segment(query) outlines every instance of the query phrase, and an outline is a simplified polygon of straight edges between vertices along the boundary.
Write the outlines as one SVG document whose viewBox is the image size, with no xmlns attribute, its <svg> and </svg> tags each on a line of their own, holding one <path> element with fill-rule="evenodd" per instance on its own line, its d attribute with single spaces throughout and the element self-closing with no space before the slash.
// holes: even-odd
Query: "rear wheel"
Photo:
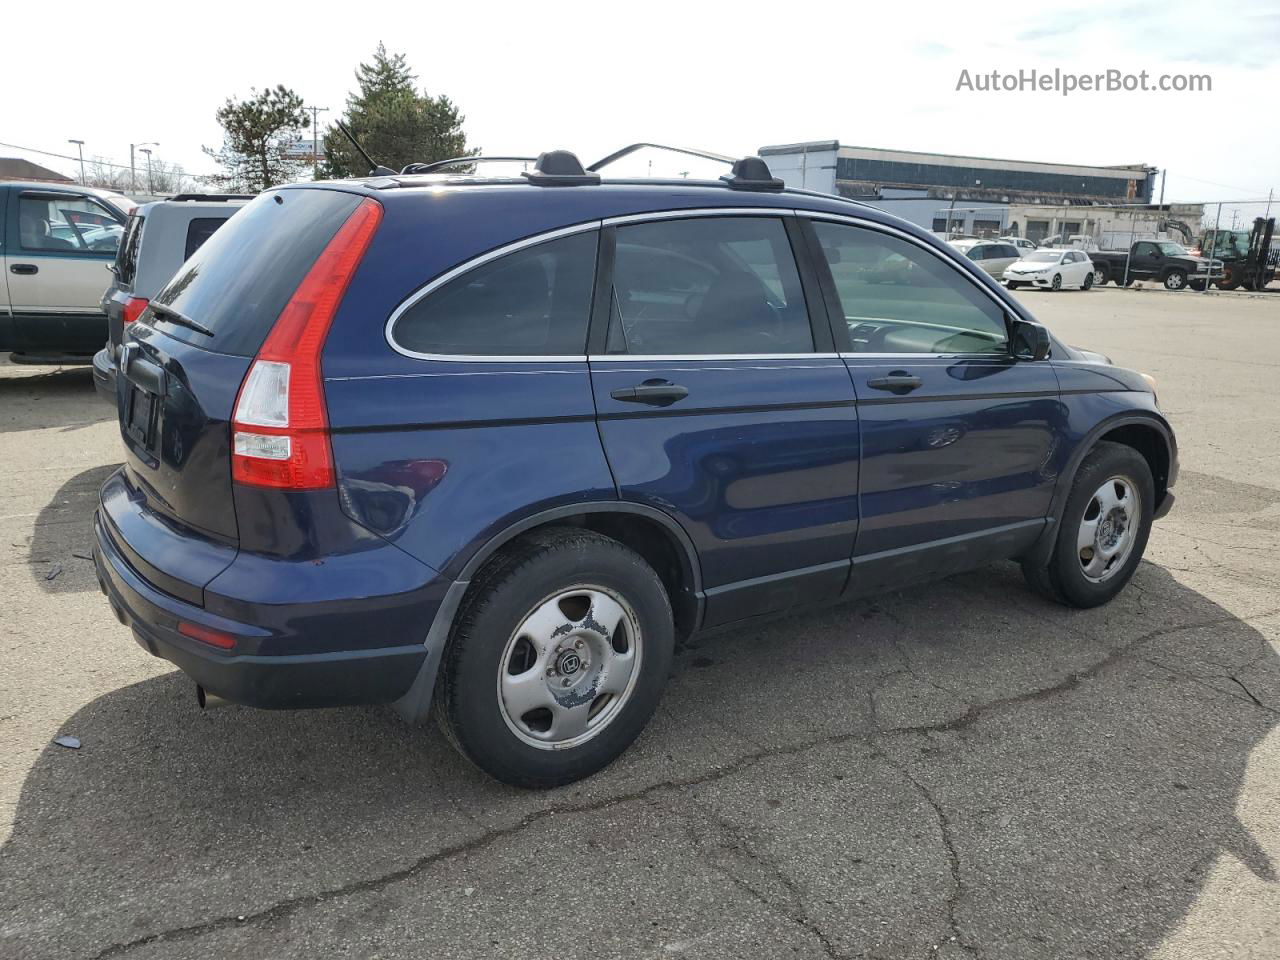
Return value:
<svg viewBox="0 0 1280 960">
<path fill-rule="evenodd" d="M 440 668 L 436 704 L 441 728 L 463 755 L 490 776 L 513 785 L 537 788 L 558 786 L 591 775 L 610 763 L 634 741 L 653 713 L 664 688 L 672 656 L 674 633 L 669 599 L 658 576 L 639 555 L 621 543 L 588 531 L 568 527 L 547 529 L 518 541 L 492 561 L 475 581 L 454 630 Z"/>
<path fill-rule="evenodd" d="M 1048 564 L 1040 568 L 1023 561 L 1023 572 L 1030 586 L 1038 592 L 1061 603 L 1084 608 L 1102 605 L 1120 592 L 1136 570 L 1148 540 L 1154 507 L 1154 485 L 1147 461 L 1131 447 L 1102 441 L 1087 455 L 1078 470 L 1059 525 L 1058 538 Z"/>
<path fill-rule="evenodd" d="M 1085 277 L 1082 285 L 1082 289 L 1087 291 L 1093 286 L 1095 278 L 1094 272 L 1090 272 Z"/>
<path fill-rule="evenodd" d="M 1168 272 L 1165 276 L 1163 282 L 1166 289 L 1173 291 L 1182 290 L 1187 284 L 1187 273 L 1182 270 L 1176 269 Z"/>
</svg>

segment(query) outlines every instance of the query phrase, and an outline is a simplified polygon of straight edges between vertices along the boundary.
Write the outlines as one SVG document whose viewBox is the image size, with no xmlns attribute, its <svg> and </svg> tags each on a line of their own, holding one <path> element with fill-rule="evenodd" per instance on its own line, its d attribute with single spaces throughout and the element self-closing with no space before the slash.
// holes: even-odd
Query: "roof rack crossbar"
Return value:
<svg viewBox="0 0 1280 960">
<path fill-rule="evenodd" d="M 470 164 L 505 162 L 514 162 L 535 163 L 538 158 L 530 156 L 478 156 L 464 156 L 426 163 L 417 162 L 408 164 L 402 169 L 401 174 L 420 174 L 431 173 L 447 167 Z"/>
<path fill-rule="evenodd" d="M 256 195 L 250 194 L 218 194 L 184 193 L 167 198 L 171 201 L 214 201 L 253 200 Z"/>
<path fill-rule="evenodd" d="M 650 148 L 669 151 L 730 164 L 736 162 L 734 158 L 712 152 L 653 143 L 635 143 L 624 147 L 589 165 L 586 170 L 595 172 L 610 164 L 641 149 Z"/>
</svg>

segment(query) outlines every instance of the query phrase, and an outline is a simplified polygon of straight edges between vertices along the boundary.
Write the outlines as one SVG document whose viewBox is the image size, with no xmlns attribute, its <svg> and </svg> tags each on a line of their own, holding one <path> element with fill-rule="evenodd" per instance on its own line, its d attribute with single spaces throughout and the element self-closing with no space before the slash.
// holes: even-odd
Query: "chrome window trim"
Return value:
<svg viewBox="0 0 1280 960">
<path fill-rule="evenodd" d="M 589 355 L 588 360 L 592 362 L 649 362 L 660 363 L 694 361 L 744 361 L 785 360 L 832 360 L 841 359 L 838 353 L 811 353 L 743 354 L 719 354 L 639 355 L 619 354 Z"/>
<path fill-rule="evenodd" d="M 482 355 L 428 353 L 410 350 L 398 344 L 393 336 L 394 326 L 404 313 L 435 291 L 452 280 L 477 268 L 511 253 L 557 239 L 600 229 L 603 221 L 594 220 L 533 235 L 493 249 L 455 266 L 412 293 L 394 310 L 385 325 L 384 334 L 389 346 L 399 354 L 416 359 L 450 362 L 489 363 L 529 363 L 586 362 L 585 343 L 583 353 L 576 355 Z"/>
</svg>

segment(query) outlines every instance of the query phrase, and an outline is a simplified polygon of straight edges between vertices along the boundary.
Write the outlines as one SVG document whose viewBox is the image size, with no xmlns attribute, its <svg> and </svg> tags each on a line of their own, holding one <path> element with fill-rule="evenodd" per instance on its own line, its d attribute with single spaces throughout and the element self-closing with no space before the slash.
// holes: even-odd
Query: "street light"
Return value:
<svg viewBox="0 0 1280 960">
<path fill-rule="evenodd" d="M 74 144 L 78 146 L 81 181 L 81 186 L 86 186 L 87 182 L 85 174 L 83 155 L 83 149 L 84 141 L 77 139 L 69 139 L 67 142 Z"/>
<path fill-rule="evenodd" d="M 135 153 L 135 148 L 160 146 L 159 142 L 146 142 L 142 143 L 130 143 L 130 168 L 131 172 L 130 187 L 131 192 L 137 193 L 136 178 Z"/>
<path fill-rule="evenodd" d="M 147 161 L 148 193 L 153 196 L 155 195 L 151 161 L 152 151 L 149 147 L 142 147 L 138 149 L 147 156 Z"/>
</svg>

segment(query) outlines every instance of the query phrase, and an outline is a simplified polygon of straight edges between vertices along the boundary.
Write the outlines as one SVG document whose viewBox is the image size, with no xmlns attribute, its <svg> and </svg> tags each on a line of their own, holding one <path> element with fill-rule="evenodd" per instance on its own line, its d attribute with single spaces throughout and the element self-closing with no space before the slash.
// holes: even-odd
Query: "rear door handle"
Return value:
<svg viewBox="0 0 1280 960">
<path fill-rule="evenodd" d="M 882 390 L 898 393 L 906 393 L 918 388 L 922 385 L 921 379 L 917 376 L 904 373 L 896 372 L 884 377 L 874 378 L 867 381 L 867 385 L 873 389 Z"/>
<path fill-rule="evenodd" d="M 15 263 L 10 266 L 10 269 L 13 274 L 24 275 L 33 275 L 38 273 L 38 267 L 33 264 Z"/>
<path fill-rule="evenodd" d="M 622 388 L 611 391 L 610 396 L 617 401 L 640 403 L 657 406 L 665 406 L 687 397 L 689 392 L 687 388 L 662 379 L 652 379 L 634 387 Z"/>
</svg>

